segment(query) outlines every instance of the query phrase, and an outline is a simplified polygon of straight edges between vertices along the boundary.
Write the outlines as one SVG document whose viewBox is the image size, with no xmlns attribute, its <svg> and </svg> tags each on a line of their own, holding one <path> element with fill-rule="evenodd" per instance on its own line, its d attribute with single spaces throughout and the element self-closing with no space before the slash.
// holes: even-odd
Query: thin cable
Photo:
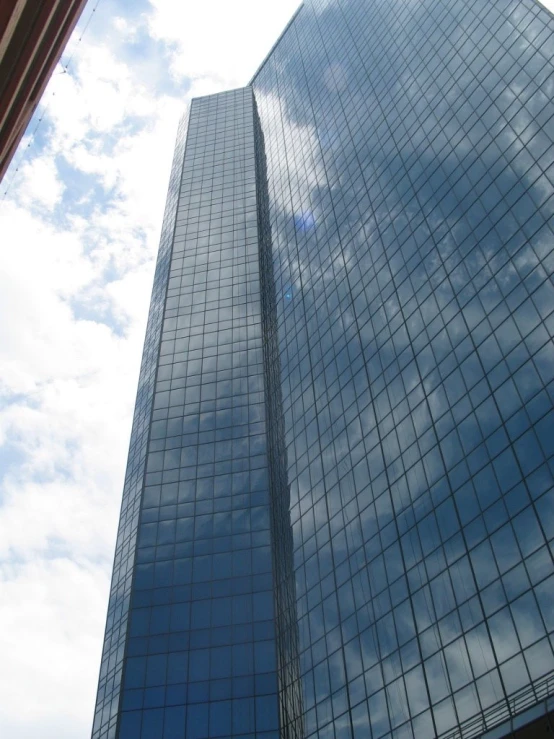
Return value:
<svg viewBox="0 0 554 739">
<path fill-rule="evenodd" d="M 35 140 L 35 136 L 41 124 L 45 117 L 52 99 L 56 95 L 53 91 L 48 102 L 44 105 L 29 139 L 28 143 L 20 154 L 19 160 L 10 180 L 7 184 L 2 196 L 2 202 L 5 200 L 21 167 L 26 161 L 30 149 Z M 83 28 L 72 52 L 65 65 L 61 63 L 61 57 L 58 63 L 61 67 L 60 71 L 54 72 L 52 76 L 56 76 L 60 74 L 67 74 L 69 66 L 79 46 L 101 1 L 97 0 L 88 19 Z"/>
</svg>

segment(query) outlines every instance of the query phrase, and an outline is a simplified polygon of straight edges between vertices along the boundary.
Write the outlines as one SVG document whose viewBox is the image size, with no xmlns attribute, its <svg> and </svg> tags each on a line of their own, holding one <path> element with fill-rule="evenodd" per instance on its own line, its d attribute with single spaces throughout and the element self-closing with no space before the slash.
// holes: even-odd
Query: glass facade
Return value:
<svg viewBox="0 0 554 739">
<path fill-rule="evenodd" d="M 156 342 L 156 382 L 148 390 L 147 452 L 137 541 L 129 551 L 134 560 L 124 655 L 122 696 L 111 701 L 120 720 L 112 733 L 102 733 L 103 718 L 96 719 L 94 736 L 132 739 L 229 737 L 278 739 L 278 692 L 273 595 L 273 584 L 263 362 L 253 92 L 248 88 L 192 101 L 185 146 L 170 197 L 175 203 L 166 220 L 170 245 L 163 274 L 163 291 L 152 299 L 161 316 L 148 329 L 147 346 Z"/>
<path fill-rule="evenodd" d="M 554 20 L 541 5 L 531 0 L 314 0 L 306 3 L 252 81 L 265 137 L 287 464 L 290 491 L 305 736 L 321 739 L 476 737 L 520 709 L 543 700 L 554 688 L 553 465 L 554 443 L 554 230 Z M 508 707 L 506 696 L 521 697 Z"/>
<path fill-rule="evenodd" d="M 534 0 L 307 0 L 246 88 L 194 100 L 177 148 L 155 283 L 125 487 L 93 739 L 462 739 L 516 736 L 519 728 L 537 718 L 546 737 L 554 690 L 554 18 Z"/>
</svg>

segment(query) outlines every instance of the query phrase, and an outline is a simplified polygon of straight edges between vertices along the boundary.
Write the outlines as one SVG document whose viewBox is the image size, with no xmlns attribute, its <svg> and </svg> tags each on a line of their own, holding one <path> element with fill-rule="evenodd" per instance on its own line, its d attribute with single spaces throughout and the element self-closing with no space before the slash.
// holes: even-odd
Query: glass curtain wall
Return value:
<svg viewBox="0 0 554 739">
<path fill-rule="evenodd" d="M 308 0 L 252 81 L 265 139 L 288 482 L 290 489 L 299 638 L 299 665 L 306 736 L 321 739 L 476 737 L 531 705 L 544 712 L 544 699 L 553 690 L 554 572 L 552 554 L 554 531 L 553 473 L 554 437 L 554 223 L 554 20 L 549 12 L 535 0 Z M 509 733 L 508 722 L 494 737 Z"/>
</svg>

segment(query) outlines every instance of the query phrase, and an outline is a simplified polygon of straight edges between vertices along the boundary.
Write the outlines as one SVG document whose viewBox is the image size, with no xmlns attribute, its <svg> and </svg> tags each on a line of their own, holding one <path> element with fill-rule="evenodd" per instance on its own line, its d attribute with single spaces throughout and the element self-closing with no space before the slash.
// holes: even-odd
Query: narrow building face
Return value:
<svg viewBox="0 0 554 739">
<path fill-rule="evenodd" d="M 554 18 L 536 0 L 311 0 L 303 5 L 247 88 L 195 100 L 178 139 L 143 361 L 123 503 L 93 739 L 460 739 L 549 735 L 554 684 L 554 102 Z"/>
<path fill-rule="evenodd" d="M 248 88 L 193 101 L 184 146 L 176 163 L 162 249 L 159 293 L 153 297 L 157 317 L 150 325 L 146 344 L 153 347 L 152 372 L 145 395 L 149 413 L 140 442 L 147 451 L 141 469 L 143 484 L 137 534 L 128 549 L 134 573 L 125 607 L 126 630 L 121 681 L 118 738 L 159 737 L 255 736 L 278 739 L 277 681 L 262 328 L 253 91 Z M 106 712 L 98 712 L 93 737 L 111 736 L 110 727 Z"/>
</svg>

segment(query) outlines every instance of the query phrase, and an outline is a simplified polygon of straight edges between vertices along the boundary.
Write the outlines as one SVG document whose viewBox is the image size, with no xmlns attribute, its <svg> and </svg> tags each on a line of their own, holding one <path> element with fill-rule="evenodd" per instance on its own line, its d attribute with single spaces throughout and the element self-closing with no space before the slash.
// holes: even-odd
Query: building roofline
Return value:
<svg viewBox="0 0 554 739">
<path fill-rule="evenodd" d="M 250 84 L 243 86 L 237 87 L 212 93 L 209 93 L 205 95 L 196 96 L 190 99 L 189 104 L 191 106 L 193 102 L 198 101 L 205 100 L 205 99 L 219 96 L 248 89 L 250 89 Z"/>
<path fill-rule="evenodd" d="M 247 86 L 251 86 L 258 75 L 287 31 L 297 17 L 304 6 L 303 0 L 289 21 L 286 25 L 281 33 L 259 66 L 250 80 L 247 84 Z"/>
</svg>

